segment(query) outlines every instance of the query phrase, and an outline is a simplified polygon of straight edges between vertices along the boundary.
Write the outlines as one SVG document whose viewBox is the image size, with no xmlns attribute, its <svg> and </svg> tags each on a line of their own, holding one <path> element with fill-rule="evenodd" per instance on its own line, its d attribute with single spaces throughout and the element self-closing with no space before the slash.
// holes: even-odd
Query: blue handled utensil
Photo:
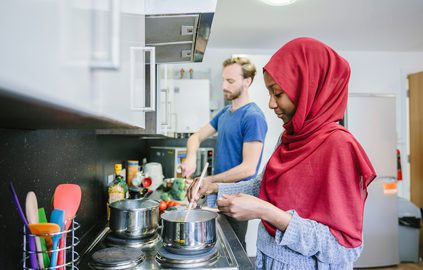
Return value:
<svg viewBox="0 0 423 270">
<path fill-rule="evenodd" d="M 50 268 L 52 268 L 56 267 L 57 263 L 58 254 L 59 242 L 62 235 L 62 233 L 60 233 L 59 234 L 55 234 L 52 238 L 52 250 L 50 261 Z M 64 220 L 65 214 L 63 210 L 57 209 L 53 209 L 53 210 L 50 217 L 50 222 L 58 224 L 61 229 L 61 232 L 63 231 L 64 225 Z"/>
<path fill-rule="evenodd" d="M 13 200 L 13 201 L 21 219 L 25 226 L 27 232 L 31 232 L 28 226 L 28 222 L 23 211 L 16 193 L 12 182 L 9 183 L 9 188 L 12 194 Z M 30 262 L 31 268 L 36 269 L 38 268 L 38 263 L 36 253 L 36 246 L 34 237 L 29 235 L 28 237 L 29 247 L 29 252 Z"/>
</svg>

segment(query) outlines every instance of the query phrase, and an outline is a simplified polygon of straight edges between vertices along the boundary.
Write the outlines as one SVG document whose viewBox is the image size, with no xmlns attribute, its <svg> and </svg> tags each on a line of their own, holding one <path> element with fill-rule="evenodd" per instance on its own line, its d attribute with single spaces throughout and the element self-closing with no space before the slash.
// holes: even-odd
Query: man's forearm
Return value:
<svg viewBox="0 0 423 270">
<path fill-rule="evenodd" d="M 216 183 L 230 183 L 237 182 L 246 178 L 250 177 L 254 175 L 256 171 L 256 168 L 251 166 L 252 165 L 242 164 L 241 162 L 241 164 L 225 172 L 210 176 L 207 177 L 211 182 Z"/>
<path fill-rule="evenodd" d="M 198 134 L 192 134 L 194 135 L 190 136 L 187 142 L 187 158 L 191 158 L 196 156 L 196 154 L 201 142 L 200 142 Z"/>
</svg>

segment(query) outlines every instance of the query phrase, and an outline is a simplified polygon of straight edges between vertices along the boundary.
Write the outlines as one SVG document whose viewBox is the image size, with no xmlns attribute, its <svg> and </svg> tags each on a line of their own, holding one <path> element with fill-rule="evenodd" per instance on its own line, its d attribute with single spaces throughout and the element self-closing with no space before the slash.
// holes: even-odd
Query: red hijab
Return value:
<svg viewBox="0 0 423 270">
<path fill-rule="evenodd" d="M 270 158 L 263 176 L 259 197 L 275 205 L 282 210 L 296 210 L 300 217 L 314 220 L 328 226 L 340 244 L 346 247 L 357 247 L 361 245 L 364 204 L 367 196 L 367 186 L 376 177 L 375 172 L 366 154 L 361 146 L 349 132 L 337 122 L 343 118 L 346 109 L 350 71 L 349 64 L 332 49 L 319 41 L 309 38 L 298 38 L 289 42 L 277 51 L 266 65 L 264 69 L 282 89 L 296 106 L 296 111 L 292 119 L 284 125 L 281 143 Z M 275 234 L 275 227 L 263 220 L 264 226 L 271 235 Z"/>
</svg>

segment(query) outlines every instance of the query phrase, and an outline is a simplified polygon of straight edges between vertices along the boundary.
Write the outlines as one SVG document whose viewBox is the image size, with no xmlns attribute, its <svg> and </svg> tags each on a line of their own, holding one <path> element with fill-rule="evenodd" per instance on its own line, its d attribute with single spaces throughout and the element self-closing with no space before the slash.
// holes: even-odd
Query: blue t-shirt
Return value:
<svg viewBox="0 0 423 270">
<path fill-rule="evenodd" d="M 242 153 L 243 143 L 248 142 L 258 141 L 263 143 L 267 132 L 267 125 L 264 114 L 261 110 L 255 103 L 251 102 L 239 108 L 232 113 L 229 105 L 223 108 L 210 122 L 214 129 L 218 132 L 216 146 L 216 152 L 214 173 L 217 174 L 224 172 L 238 165 L 242 162 Z M 256 176 L 261 160 L 263 148 L 257 165 L 255 175 L 242 180 L 248 180 Z"/>
</svg>

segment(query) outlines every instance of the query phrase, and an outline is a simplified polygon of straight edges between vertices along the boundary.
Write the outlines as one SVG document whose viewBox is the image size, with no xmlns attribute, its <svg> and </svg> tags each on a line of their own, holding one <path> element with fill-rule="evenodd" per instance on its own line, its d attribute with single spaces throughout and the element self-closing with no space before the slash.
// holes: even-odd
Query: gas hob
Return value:
<svg viewBox="0 0 423 270">
<path fill-rule="evenodd" d="M 82 252 L 80 261 L 78 265 L 80 270 L 113 269 L 129 269 L 133 270 L 156 269 L 224 269 L 230 270 L 235 269 L 254 269 L 242 247 L 229 224 L 223 216 L 219 216 L 217 220 L 217 239 L 216 246 L 208 252 L 197 256 L 189 255 L 181 255 L 173 254 L 165 250 L 162 246 L 162 242 L 159 234 L 154 235 L 152 238 L 145 240 L 127 240 L 115 238 L 108 227 L 103 230 L 86 250 Z M 116 265 L 111 258 L 114 256 L 120 258 L 119 252 L 126 254 L 133 253 L 134 259 L 132 264 L 128 263 L 125 265 L 121 264 L 123 260 L 116 260 Z M 94 258 L 101 258 L 107 261 L 106 265 L 100 265 Z"/>
</svg>

